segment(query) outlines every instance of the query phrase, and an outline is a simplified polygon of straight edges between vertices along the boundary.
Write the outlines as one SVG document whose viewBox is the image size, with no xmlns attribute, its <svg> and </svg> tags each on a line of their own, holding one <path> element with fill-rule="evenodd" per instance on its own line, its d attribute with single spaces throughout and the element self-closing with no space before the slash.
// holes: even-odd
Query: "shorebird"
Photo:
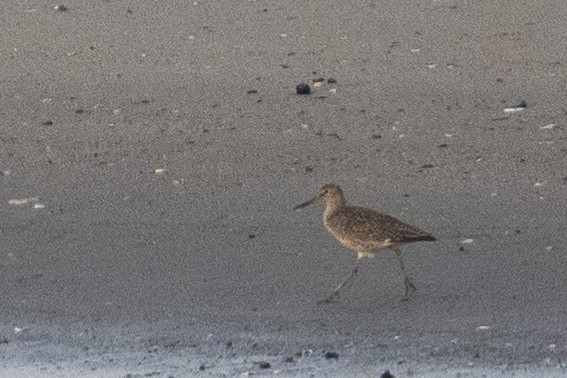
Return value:
<svg viewBox="0 0 567 378">
<path fill-rule="evenodd" d="M 323 302 L 331 302 L 338 299 L 340 291 L 352 278 L 358 271 L 360 260 L 366 257 L 371 257 L 376 250 L 391 249 L 399 256 L 400 265 L 404 278 L 405 291 L 403 299 L 407 301 L 416 289 L 410 277 L 406 271 L 404 261 L 400 247 L 405 244 L 421 241 L 435 241 L 436 239 L 430 234 L 388 215 L 363 207 L 347 206 L 345 197 L 341 188 L 334 184 L 326 184 L 320 190 L 319 194 L 314 198 L 295 206 L 294 209 L 302 208 L 316 202 L 322 202 L 325 206 L 323 214 L 323 223 L 328 232 L 343 245 L 357 253 L 357 258 L 353 270 Z"/>
</svg>

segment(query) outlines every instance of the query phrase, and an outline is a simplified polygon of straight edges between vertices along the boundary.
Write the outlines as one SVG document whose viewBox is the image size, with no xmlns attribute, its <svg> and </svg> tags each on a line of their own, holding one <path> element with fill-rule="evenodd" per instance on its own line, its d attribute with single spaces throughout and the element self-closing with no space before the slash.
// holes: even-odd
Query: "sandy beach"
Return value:
<svg viewBox="0 0 567 378">
<path fill-rule="evenodd" d="M 164 377 L 274 375 L 285 377 L 416 377 L 559 377 L 567 375 L 567 244 L 565 198 L 567 179 L 567 123 L 564 34 L 567 5 L 564 1 L 375 0 L 352 2 L 238 0 L 154 1 L 78 0 L 62 4 L 30 0 L 4 3 L 0 18 L 0 241 L 0 377 Z M 379 210 L 432 233 L 438 241 L 404 246 L 405 259 L 418 290 L 410 301 L 402 302 L 403 284 L 396 255 L 386 250 L 367 260 L 338 303 L 317 305 L 351 270 L 355 255 L 331 238 L 322 226 L 321 205 L 294 211 L 292 207 L 316 195 L 323 183 L 341 184 L 350 203 Z M 296 95 L 297 84 L 310 84 L 310 95 Z"/>
</svg>

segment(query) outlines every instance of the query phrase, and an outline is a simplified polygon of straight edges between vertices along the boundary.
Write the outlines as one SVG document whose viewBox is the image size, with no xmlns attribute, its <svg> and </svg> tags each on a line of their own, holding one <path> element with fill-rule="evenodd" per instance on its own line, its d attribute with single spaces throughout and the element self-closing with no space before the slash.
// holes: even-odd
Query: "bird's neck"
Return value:
<svg viewBox="0 0 567 378">
<path fill-rule="evenodd" d="M 346 202 L 344 199 L 340 199 L 338 200 L 337 200 L 326 203 L 325 209 L 323 215 L 323 216 L 326 220 L 339 210 L 344 207 L 346 207 Z"/>
</svg>

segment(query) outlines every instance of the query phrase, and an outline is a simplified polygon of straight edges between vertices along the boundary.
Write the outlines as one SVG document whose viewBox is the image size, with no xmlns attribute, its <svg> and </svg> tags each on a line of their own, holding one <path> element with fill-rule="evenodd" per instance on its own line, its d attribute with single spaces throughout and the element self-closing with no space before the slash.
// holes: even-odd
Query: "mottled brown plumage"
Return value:
<svg viewBox="0 0 567 378">
<path fill-rule="evenodd" d="M 339 290 L 347 283 L 358 270 L 358 261 L 364 257 L 371 256 L 374 251 L 390 248 L 394 250 L 400 259 L 400 265 L 405 278 L 405 290 L 404 299 L 408 298 L 415 289 L 410 277 L 406 272 L 400 246 L 409 243 L 420 241 L 435 241 L 434 237 L 430 234 L 390 216 L 362 207 L 347 206 L 345 198 L 341 188 L 333 183 L 322 186 L 318 196 L 295 207 L 297 209 L 319 201 L 325 203 L 325 209 L 323 215 L 323 222 L 328 232 L 336 238 L 341 244 L 357 253 L 357 258 L 355 266 L 352 272 L 325 301 L 328 302 L 338 297 Z"/>
</svg>

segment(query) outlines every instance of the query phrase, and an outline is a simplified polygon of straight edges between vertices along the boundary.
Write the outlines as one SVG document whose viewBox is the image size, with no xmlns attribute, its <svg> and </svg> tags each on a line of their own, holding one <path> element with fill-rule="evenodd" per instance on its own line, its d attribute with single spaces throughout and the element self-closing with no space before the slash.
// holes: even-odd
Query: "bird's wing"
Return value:
<svg viewBox="0 0 567 378">
<path fill-rule="evenodd" d="M 429 233 L 423 231 L 416 227 L 407 224 L 393 217 L 386 214 L 379 213 L 373 210 L 359 207 L 347 207 L 344 214 L 336 214 L 344 218 L 345 222 L 353 237 L 366 239 L 370 234 L 377 240 L 390 240 L 391 243 L 402 243 L 432 237 Z"/>
</svg>

